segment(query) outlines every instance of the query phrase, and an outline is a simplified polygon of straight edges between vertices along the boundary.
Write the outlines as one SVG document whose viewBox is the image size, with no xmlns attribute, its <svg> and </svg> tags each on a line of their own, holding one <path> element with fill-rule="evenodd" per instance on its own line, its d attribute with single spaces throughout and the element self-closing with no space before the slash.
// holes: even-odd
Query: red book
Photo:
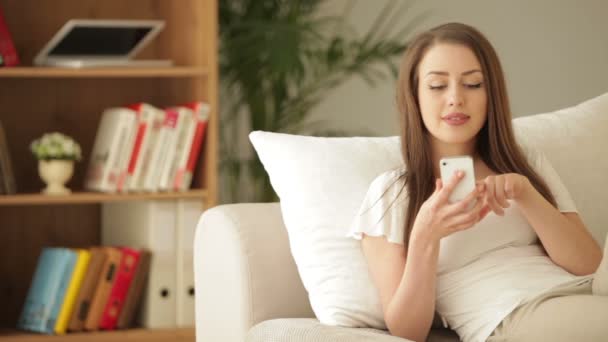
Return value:
<svg viewBox="0 0 608 342">
<path fill-rule="evenodd" d="M 9 31 L 5 21 L 2 9 L 0 7 L 0 66 L 14 66 L 19 65 L 19 59 L 15 48 Z"/>
<path fill-rule="evenodd" d="M 122 308 L 126 299 L 127 294 L 135 273 L 140 256 L 140 251 L 130 248 L 122 247 L 124 248 L 120 248 L 122 255 L 121 261 L 116 275 L 115 280 L 101 318 L 99 325 L 100 329 L 111 330 L 115 329 Z"/>
<path fill-rule="evenodd" d="M 209 105 L 201 101 L 191 102 L 183 106 L 189 108 L 193 111 L 196 125 L 194 136 L 191 142 L 187 162 L 184 168 L 178 169 L 174 179 L 173 189 L 180 191 L 187 191 L 190 187 L 193 175 L 199 156 L 208 123 L 209 113 L 210 110 Z"/>
<path fill-rule="evenodd" d="M 121 176 L 116 187 L 118 191 L 126 192 L 130 188 L 128 182 L 132 180 L 136 168 L 141 162 L 142 150 L 144 139 L 148 135 L 151 128 L 147 118 L 151 115 L 146 115 L 148 105 L 144 103 L 137 103 L 126 106 L 126 107 L 132 110 L 136 113 L 136 134 L 135 139 L 128 163 L 127 168 L 121 171 Z"/>
</svg>

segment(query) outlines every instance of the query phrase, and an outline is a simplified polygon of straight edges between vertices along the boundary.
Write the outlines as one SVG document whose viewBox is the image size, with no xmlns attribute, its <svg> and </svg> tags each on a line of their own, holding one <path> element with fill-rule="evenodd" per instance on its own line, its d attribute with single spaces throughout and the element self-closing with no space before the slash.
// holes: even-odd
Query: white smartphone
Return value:
<svg viewBox="0 0 608 342">
<path fill-rule="evenodd" d="M 440 162 L 440 171 L 442 182 L 445 186 L 452 178 L 457 170 L 460 170 L 464 172 L 464 176 L 457 185 L 450 196 L 449 201 L 451 203 L 457 202 L 463 199 L 474 190 L 476 185 L 474 172 L 473 159 L 469 156 L 458 156 L 454 157 L 441 158 Z"/>
</svg>

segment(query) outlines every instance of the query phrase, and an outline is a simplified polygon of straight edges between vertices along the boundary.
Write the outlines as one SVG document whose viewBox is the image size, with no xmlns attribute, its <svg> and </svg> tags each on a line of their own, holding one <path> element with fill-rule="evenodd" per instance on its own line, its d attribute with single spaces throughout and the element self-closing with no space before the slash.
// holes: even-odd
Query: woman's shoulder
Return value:
<svg viewBox="0 0 608 342">
<path fill-rule="evenodd" d="M 403 232 L 405 220 L 405 202 L 407 198 L 402 175 L 403 176 L 406 168 L 402 167 L 384 171 L 375 177 L 371 184 L 358 212 L 355 217 L 347 236 L 360 240 L 364 234 L 371 236 L 385 236 L 389 242 L 403 244 Z"/>
<path fill-rule="evenodd" d="M 396 188 L 399 184 L 403 185 L 403 176 L 406 170 L 405 167 L 397 167 L 399 168 L 390 169 L 383 172 L 376 176 L 370 185 L 370 190 L 380 190 L 385 191 L 390 188 Z"/>
</svg>

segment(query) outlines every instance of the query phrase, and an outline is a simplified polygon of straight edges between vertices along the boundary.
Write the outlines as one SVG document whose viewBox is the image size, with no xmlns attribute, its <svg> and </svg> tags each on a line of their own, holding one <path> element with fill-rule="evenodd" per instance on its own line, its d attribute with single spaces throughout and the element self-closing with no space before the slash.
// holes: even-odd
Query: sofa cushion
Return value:
<svg viewBox="0 0 608 342">
<path fill-rule="evenodd" d="M 317 318 L 324 324 L 385 329 L 379 297 L 368 273 L 367 265 L 357 240 L 345 238 L 349 226 L 357 212 L 371 181 L 382 172 L 401 166 L 399 137 L 377 138 L 332 138 L 310 137 L 264 132 L 252 132 L 250 138 L 270 177 L 271 182 L 281 201 L 281 208 L 293 256 Z M 550 160 L 570 191 L 582 215 L 598 241 L 603 242 L 603 236 L 608 228 L 608 212 L 599 206 L 605 202 L 603 194 L 606 189 L 605 177 L 608 173 L 608 158 L 604 158 L 602 149 L 608 138 L 608 93 L 574 107 L 551 113 L 517 119 L 514 123 L 517 136 L 523 145 L 542 150 Z"/>
<path fill-rule="evenodd" d="M 368 328 L 354 328 L 336 327 L 324 325 L 315 319 L 276 319 L 263 322 L 257 325 L 250 330 L 247 335 L 246 342 L 359 342 L 404 342 L 409 340 L 389 335 L 387 331 Z M 458 336 L 453 331 L 445 329 L 432 329 L 426 342 L 459 342 Z"/>
<path fill-rule="evenodd" d="M 269 176 L 273 187 L 281 201 L 281 208 L 290 243 L 292 253 L 316 317 L 324 324 L 385 329 L 380 300 L 369 276 L 367 266 L 358 241 L 344 237 L 360 205 L 370 183 L 379 173 L 402 164 L 398 137 L 380 138 L 324 138 L 261 132 L 252 132 L 250 138 Z"/>
<path fill-rule="evenodd" d="M 519 142 L 523 145 L 541 150 L 549 160 L 554 168 L 558 173 L 571 195 L 582 218 L 598 243 L 603 244 L 605 235 L 608 230 L 608 212 L 605 207 L 608 175 L 608 157 L 605 150 L 608 145 L 608 93 L 602 95 L 575 106 L 547 113 L 530 116 L 521 117 L 514 120 L 515 133 Z"/>
</svg>

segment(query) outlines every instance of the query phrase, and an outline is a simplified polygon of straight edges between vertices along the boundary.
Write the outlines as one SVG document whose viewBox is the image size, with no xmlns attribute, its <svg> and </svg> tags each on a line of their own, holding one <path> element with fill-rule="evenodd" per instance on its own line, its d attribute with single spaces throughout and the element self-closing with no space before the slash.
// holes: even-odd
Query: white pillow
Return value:
<svg viewBox="0 0 608 342">
<path fill-rule="evenodd" d="M 608 228 L 608 212 L 606 208 L 606 194 L 608 190 L 608 155 L 605 150 L 608 146 L 608 93 L 601 95 L 571 107 L 543 114 L 521 117 L 514 120 L 514 128 L 517 139 L 522 145 L 531 147 L 542 151 L 560 176 L 569 191 L 584 222 L 593 235 L 597 242 L 603 245 Z"/>
<path fill-rule="evenodd" d="M 267 171 L 274 189 L 280 198 L 283 217 L 288 233 L 292 253 L 304 286 L 308 292 L 312 308 L 321 323 L 340 326 L 385 328 L 381 305 L 377 292 L 369 276 L 367 265 L 361 250 L 359 241 L 345 237 L 350 225 L 358 210 L 372 180 L 379 174 L 387 170 L 399 167 L 403 164 L 400 151 L 399 137 L 377 138 L 328 138 L 300 136 L 257 131 L 250 134 L 250 139 Z"/>
<path fill-rule="evenodd" d="M 280 197 L 282 214 L 287 229 L 293 256 L 317 318 L 324 324 L 357 327 L 385 328 L 379 297 L 370 277 L 359 241 L 345 237 L 372 180 L 382 172 L 402 166 L 399 137 L 375 138 L 328 138 L 300 136 L 256 131 L 250 134 L 250 138 L 269 175 L 273 187 Z M 608 144 L 608 93 L 572 107 L 547 114 L 523 117 L 514 120 L 515 133 L 522 145 L 541 150 L 552 163 L 570 192 L 583 219 L 601 244 L 608 228 L 608 211 L 604 209 L 608 172 L 608 159 L 603 150 Z"/>
</svg>

